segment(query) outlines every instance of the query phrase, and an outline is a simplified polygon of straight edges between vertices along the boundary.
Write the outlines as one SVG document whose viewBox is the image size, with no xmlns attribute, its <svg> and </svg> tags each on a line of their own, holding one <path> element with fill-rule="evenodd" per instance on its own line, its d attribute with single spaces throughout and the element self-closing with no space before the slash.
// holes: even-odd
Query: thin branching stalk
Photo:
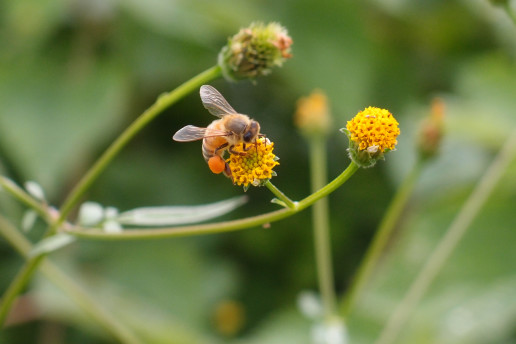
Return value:
<svg viewBox="0 0 516 344">
<path fill-rule="evenodd" d="M 352 161 L 347 168 L 337 177 L 331 182 L 299 202 L 295 208 L 285 208 L 267 213 L 242 219 L 222 222 L 157 229 L 153 228 L 145 228 L 134 230 L 127 230 L 120 233 L 110 233 L 97 229 L 80 228 L 76 227 L 67 229 L 65 232 L 81 238 L 99 240 L 122 240 L 145 239 L 154 239 L 185 236 L 220 233 L 259 226 L 277 221 L 293 215 L 301 211 L 310 206 L 320 199 L 325 197 L 337 189 L 353 175 L 359 167 Z"/>
<path fill-rule="evenodd" d="M 505 11 L 512 21 L 515 26 L 516 24 L 516 14 L 511 7 L 511 1 L 506 1 L 503 6 Z"/>
<path fill-rule="evenodd" d="M 281 191 L 268 180 L 265 184 L 266 187 L 281 201 L 289 208 L 292 209 L 296 208 L 296 203 L 294 202 Z"/>
<path fill-rule="evenodd" d="M 46 232 L 45 236 L 53 235 L 64 222 L 68 214 L 79 201 L 92 184 L 127 143 L 152 120 L 164 110 L 177 101 L 193 91 L 198 89 L 201 85 L 221 76 L 221 67 L 215 66 L 199 74 L 169 93 L 165 93 L 158 97 L 157 101 L 131 124 L 112 144 L 89 170 L 70 193 L 61 207 L 58 220 L 50 224 Z M 40 255 L 28 260 L 18 273 L 7 289 L 0 302 L 0 327 L 4 323 L 5 319 L 14 300 L 17 296 L 27 284 L 39 265 L 44 259 L 45 255 Z"/>
<path fill-rule="evenodd" d="M 60 215 L 59 224 L 61 224 L 72 209 L 92 184 L 104 170 L 117 154 L 125 147 L 127 143 L 149 123 L 167 108 L 193 91 L 198 89 L 201 85 L 209 82 L 221 76 L 221 70 L 219 66 L 215 66 L 201 73 L 170 92 L 160 95 L 154 104 L 136 119 L 108 148 L 78 183 L 65 200 L 60 210 Z"/>
<path fill-rule="evenodd" d="M 328 198 L 325 197 L 316 202 L 313 206 L 312 211 L 312 219 L 314 234 L 314 244 L 318 281 L 324 311 L 326 318 L 332 318 L 336 312 L 336 298 L 334 286 L 334 279 L 331 248 Z M 327 155 L 325 137 L 321 135 L 313 136 L 309 139 L 310 159 L 310 168 L 312 193 L 324 186 L 327 182 Z"/>
<path fill-rule="evenodd" d="M 52 223 L 54 219 L 52 218 L 51 214 L 47 205 L 43 204 L 35 199 L 26 192 L 12 181 L 5 177 L 0 175 L 0 187 L 1 187 L 12 196 L 25 205 L 32 209 L 48 223 Z"/>
<path fill-rule="evenodd" d="M 2 327 L 16 298 L 27 284 L 31 276 L 32 276 L 43 259 L 43 256 L 39 256 L 25 263 L 10 284 L 6 291 L 4 293 L 1 300 L 0 307 L 0 328 Z"/>
<path fill-rule="evenodd" d="M 509 165 L 516 155 L 516 130 L 514 130 L 471 194 L 430 256 L 423 268 L 420 270 L 408 291 L 392 315 L 383 329 L 376 344 L 387 344 L 394 343 L 400 332 L 408 320 L 410 315 L 450 256 L 457 245 L 463 237 L 471 223 L 479 213 Z"/>
<path fill-rule="evenodd" d="M 401 215 L 407 204 L 421 173 L 425 160 L 418 160 L 398 189 L 387 209 L 375 235 L 359 267 L 351 285 L 344 297 L 341 306 L 341 313 L 347 319 L 352 308 L 360 297 L 360 293 L 364 290 L 372 275 L 374 270 L 378 265 L 388 243 L 392 237 L 393 232 L 400 219 Z"/>
<path fill-rule="evenodd" d="M 98 302 L 78 284 L 55 265 L 48 261 L 42 263 L 40 270 L 48 279 L 69 296 L 86 314 L 115 338 L 122 343 L 131 344 L 136 344 L 141 343 L 139 339 L 112 314 Z M 23 257 L 28 258 L 32 247 L 31 243 L 6 219 L 0 215 L 0 233 Z"/>
</svg>

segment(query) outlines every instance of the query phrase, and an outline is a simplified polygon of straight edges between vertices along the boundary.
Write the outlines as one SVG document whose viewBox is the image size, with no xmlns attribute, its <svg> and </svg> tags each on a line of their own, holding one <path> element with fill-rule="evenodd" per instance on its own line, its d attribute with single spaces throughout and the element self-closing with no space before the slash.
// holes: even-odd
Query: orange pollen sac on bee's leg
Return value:
<svg viewBox="0 0 516 344">
<path fill-rule="evenodd" d="M 224 171 L 226 163 L 225 162 L 220 156 L 216 155 L 214 156 L 213 156 L 208 160 L 208 164 L 210 169 L 213 173 L 218 174 Z"/>
</svg>

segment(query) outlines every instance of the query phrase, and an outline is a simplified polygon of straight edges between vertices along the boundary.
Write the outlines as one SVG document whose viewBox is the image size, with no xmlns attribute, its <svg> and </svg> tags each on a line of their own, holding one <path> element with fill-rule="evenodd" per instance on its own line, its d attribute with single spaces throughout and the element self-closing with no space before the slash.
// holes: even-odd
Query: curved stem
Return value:
<svg viewBox="0 0 516 344">
<path fill-rule="evenodd" d="M 510 3 L 510 1 L 506 1 L 504 5 L 503 6 L 505 11 L 510 18 L 513 22 L 514 25 L 516 25 L 516 15 L 512 9 Z"/>
<path fill-rule="evenodd" d="M 238 230 L 246 228 L 255 227 L 265 224 L 277 221 L 290 216 L 310 206 L 320 199 L 328 195 L 334 191 L 345 182 L 356 172 L 359 167 L 352 161 L 349 166 L 337 177 L 333 181 L 309 196 L 297 203 L 295 208 L 286 208 L 264 214 L 237 220 L 214 223 L 158 229 L 152 228 L 146 228 L 135 230 L 129 230 L 119 233 L 110 233 L 104 232 L 99 229 L 89 229 L 77 227 L 66 229 L 67 233 L 81 238 L 101 240 L 121 240 L 144 239 L 153 239 L 184 236 L 219 233 Z"/>
<path fill-rule="evenodd" d="M 197 88 L 201 85 L 220 76 L 221 72 L 220 67 L 215 66 L 196 76 L 169 93 L 165 93 L 158 97 L 157 101 L 131 124 L 111 145 L 90 169 L 70 193 L 60 209 L 60 214 L 57 220 L 50 224 L 44 236 L 53 235 L 64 222 L 67 216 L 80 199 L 111 161 L 134 136 L 141 130 L 153 119 L 169 106 Z M 28 260 L 11 283 L 0 302 L 0 326 L 2 325 L 13 302 L 16 297 L 26 285 L 46 255 L 41 255 Z"/>
<path fill-rule="evenodd" d="M 199 74 L 170 92 L 160 95 L 154 104 L 142 114 L 117 138 L 77 184 L 65 200 L 60 210 L 60 218 L 57 227 L 64 221 L 66 217 L 84 194 L 112 160 L 133 137 L 164 110 L 196 89 L 203 84 L 221 76 L 221 70 L 219 66 L 215 66 Z"/>
<path fill-rule="evenodd" d="M 355 277 L 341 304 L 341 311 L 344 317 L 347 318 L 352 308 L 357 301 L 369 280 L 374 270 L 378 265 L 388 243 L 405 207 L 410 196 L 421 173 L 424 162 L 419 160 L 408 175 L 401 184 L 387 209 L 376 233 L 358 269 Z"/>
<path fill-rule="evenodd" d="M 516 155 L 516 130 L 514 130 L 471 194 L 468 198 L 443 237 L 434 250 L 423 267 L 419 272 L 409 289 L 383 329 L 376 344 L 388 344 L 393 343 L 407 321 L 412 311 L 423 296 L 466 232 L 466 231 L 489 197 L 506 170 L 509 164 Z"/>
<path fill-rule="evenodd" d="M 14 301 L 19 294 L 28 282 L 30 278 L 34 273 L 36 269 L 43 259 L 43 256 L 39 256 L 35 258 L 28 261 L 17 274 L 3 295 L 0 304 L 0 328 L 4 324 L 8 314 L 11 308 Z"/>
<path fill-rule="evenodd" d="M 52 217 L 47 206 L 37 201 L 21 188 L 17 185 L 10 179 L 0 175 L 0 187 L 6 191 L 21 202 L 35 211 L 48 223 L 52 223 L 54 219 Z"/>
<path fill-rule="evenodd" d="M 336 300 L 331 248 L 329 217 L 329 205 L 328 198 L 324 197 L 315 203 L 312 209 L 312 219 L 314 235 L 314 245 L 319 288 L 323 305 L 325 316 L 328 318 L 334 317 L 336 310 Z M 326 146 L 325 137 L 321 136 L 309 137 L 310 161 L 311 187 L 314 192 L 324 186 L 327 182 L 327 169 Z"/>
<path fill-rule="evenodd" d="M 298 208 L 302 207 L 305 208 L 309 205 L 313 204 L 316 201 L 328 195 L 334 191 L 342 185 L 348 179 L 360 168 L 357 164 L 352 161 L 343 173 L 336 178 L 325 186 L 310 195 L 298 203 Z"/>
</svg>

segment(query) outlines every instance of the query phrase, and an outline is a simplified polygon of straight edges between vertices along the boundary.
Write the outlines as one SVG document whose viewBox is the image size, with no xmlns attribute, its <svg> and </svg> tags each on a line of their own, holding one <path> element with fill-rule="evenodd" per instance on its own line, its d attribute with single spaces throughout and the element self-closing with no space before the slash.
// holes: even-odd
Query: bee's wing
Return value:
<svg viewBox="0 0 516 344">
<path fill-rule="evenodd" d="M 222 117 L 227 114 L 235 114 L 237 113 L 225 99 L 214 87 L 207 85 L 203 85 L 200 89 L 200 96 L 203 104 L 206 109 L 212 114 L 218 117 Z"/>
<path fill-rule="evenodd" d="M 204 128 L 191 125 L 187 125 L 176 132 L 173 137 L 173 140 L 180 142 L 186 142 L 200 140 L 206 137 L 223 136 L 227 136 L 228 132 L 220 130 L 208 128 Z"/>
</svg>

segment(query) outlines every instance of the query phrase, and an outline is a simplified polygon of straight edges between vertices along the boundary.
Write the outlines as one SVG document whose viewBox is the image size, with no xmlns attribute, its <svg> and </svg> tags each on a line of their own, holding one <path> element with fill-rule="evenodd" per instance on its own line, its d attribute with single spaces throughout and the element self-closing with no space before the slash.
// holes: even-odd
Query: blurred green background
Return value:
<svg viewBox="0 0 516 344">
<path fill-rule="evenodd" d="M 51 204 L 59 205 L 76 182 L 113 139 L 163 92 L 171 89 L 214 64 L 219 50 L 230 36 L 253 21 L 277 21 L 287 27 L 294 41 L 292 59 L 257 82 L 229 83 L 220 79 L 213 83 L 236 109 L 260 121 L 263 130 L 275 143 L 275 152 L 281 159 L 273 183 L 293 199 L 301 199 L 310 192 L 306 143 L 293 126 L 296 100 L 318 87 L 328 94 L 334 120 L 334 134 L 329 141 L 329 179 L 347 167 L 347 139 L 337 131 L 360 110 L 370 105 L 389 109 L 399 120 L 402 132 L 397 150 L 374 168 L 360 171 L 330 198 L 332 239 L 337 291 L 344 292 L 394 192 L 415 161 L 414 138 L 419 121 L 430 112 L 431 99 L 439 95 L 446 105 L 446 135 L 440 155 L 425 170 L 378 274 L 351 315 L 347 325 L 351 343 L 371 343 L 433 248 L 516 123 L 516 28 L 505 12 L 484 0 L 257 1 L 125 0 L 19 0 L 0 2 L 0 172 L 21 184 L 29 179 L 41 184 Z M 208 236 L 149 241 L 109 242 L 81 240 L 50 257 L 149 343 L 310 343 L 312 322 L 296 308 L 299 293 L 317 288 L 309 210 L 265 228 Z M 513 164 L 405 328 L 398 343 L 516 343 L 516 219 L 516 163 Z M 142 206 L 206 204 L 244 193 L 241 188 L 210 172 L 202 158 L 200 143 L 176 143 L 170 136 L 185 124 L 206 125 L 214 118 L 204 109 L 196 92 L 168 109 L 132 141 L 101 176 L 85 199 L 124 210 Z M 56 287 L 38 274 L 24 296 L 38 310 L 21 322 L 0 331 L 0 343 L 114 343 L 112 339 L 87 317 Z M 277 209 L 267 188 L 250 188 L 248 204 L 223 219 L 239 218 Z M 4 239 L 0 239 L 0 290 L 4 291 L 21 265 L 22 260 Z M 0 211 L 18 226 L 25 209 L 7 195 L 0 192 Z M 223 323 L 236 322 L 233 330 L 226 333 L 216 317 L 218 308 L 234 304 Z M 28 236 L 38 239 L 45 227 L 40 223 Z"/>
</svg>

